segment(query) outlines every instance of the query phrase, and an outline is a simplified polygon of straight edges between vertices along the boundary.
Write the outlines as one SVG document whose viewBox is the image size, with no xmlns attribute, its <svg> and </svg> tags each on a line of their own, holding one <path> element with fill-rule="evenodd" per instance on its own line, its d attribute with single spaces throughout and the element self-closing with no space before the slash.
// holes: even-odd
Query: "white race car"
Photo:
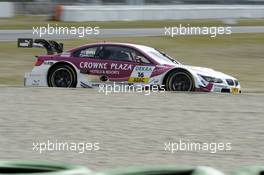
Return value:
<svg viewBox="0 0 264 175">
<path fill-rule="evenodd" d="M 93 87 L 102 84 L 121 83 L 131 85 L 146 85 L 151 86 L 156 85 L 168 91 L 191 91 L 214 92 L 241 93 L 240 83 L 236 78 L 215 70 L 207 68 L 184 65 L 171 57 L 160 51 L 150 47 L 141 45 L 125 43 L 115 43 L 107 42 L 90 44 L 82 46 L 63 52 L 62 45 L 54 41 L 48 41 L 41 39 L 18 39 L 18 47 L 43 47 L 47 49 L 49 55 L 38 56 L 35 66 L 31 72 L 26 74 L 25 79 L 25 86 L 64 87 Z"/>
</svg>

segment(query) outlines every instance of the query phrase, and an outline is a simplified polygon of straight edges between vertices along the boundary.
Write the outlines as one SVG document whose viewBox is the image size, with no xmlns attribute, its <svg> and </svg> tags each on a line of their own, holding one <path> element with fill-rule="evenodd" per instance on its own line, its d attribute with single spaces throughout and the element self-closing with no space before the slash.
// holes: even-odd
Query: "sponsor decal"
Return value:
<svg viewBox="0 0 264 175">
<path fill-rule="evenodd" d="M 93 62 L 81 62 L 80 64 L 80 68 L 85 69 L 107 69 L 107 63 L 103 63 Z"/>
<path fill-rule="evenodd" d="M 44 65 L 53 65 L 54 63 L 50 61 L 44 61 Z"/>
<path fill-rule="evenodd" d="M 85 57 L 90 58 L 88 57 L 93 58 L 94 57 L 96 50 L 92 50 L 86 49 L 87 50 L 82 50 L 80 54 L 80 57 Z"/>
<path fill-rule="evenodd" d="M 232 86 L 231 91 L 231 93 L 234 94 L 239 94 L 239 89 L 237 88 L 233 88 Z"/>
<path fill-rule="evenodd" d="M 33 80 L 32 83 L 33 86 L 38 86 L 40 84 L 40 80 Z"/>
<path fill-rule="evenodd" d="M 130 64 L 120 64 L 112 63 L 110 67 L 111 69 L 118 70 L 132 70 L 132 65 Z"/>
<path fill-rule="evenodd" d="M 119 75 L 119 71 L 111 70 L 107 70 L 106 69 L 105 74 L 112 75 Z"/>
<path fill-rule="evenodd" d="M 33 47 L 33 39 L 27 38 L 19 38 L 17 44 L 18 47 L 22 47 L 31 48 Z"/>
<path fill-rule="evenodd" d="M 99 75 L 103 74 L 110 75 L 119 75 L 119 71 L 106 70 L 102 70 L 97 69 L 93 70 L 90 70 L 89 73 L 95 74 L 99 74 Z"/>
<path fill-rule="evenodd" d="M 89 73 L 96 74 L 105 74 L 105 70 L 101 70 L 95 69 L 97 70 L 90 70 Z"/>
<path fill-rule="evenodd" d="M 130 78 L 129 76 L 128 82 L 141 83 L 148 83 L 150 79 L 150 77 L 155 67 L 153 66 L 135 66 L 132 72 Z"/>
<path fill-rule="evenodd" d="M 108 70 L 106 69 L 115 70 L 122 70 L 126 71 L 128 70 L 132 70 L 132 64 L 128 64 L 124 63 L 120 64 L 116 63 L 112 63 L 110 64 L 106 63 L 90 62 L 81 62 L 80 64 L 80 68 L 83 69 L 99 69 Z"/>
<path fill-rule="evenodd" d="M 130 77 L 128 81 L 130 82 L 139 83 L 148 83 L 149 79 L 150 78 L 142 78 L 134 77 Z"/>
</svg>

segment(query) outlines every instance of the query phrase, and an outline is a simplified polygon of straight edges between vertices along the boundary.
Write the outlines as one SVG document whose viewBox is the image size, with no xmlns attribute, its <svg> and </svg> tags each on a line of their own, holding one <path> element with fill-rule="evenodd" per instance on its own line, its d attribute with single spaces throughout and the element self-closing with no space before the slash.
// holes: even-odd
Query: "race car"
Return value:
<svg viewBox="0 0 264 175">
<path fill-rule="evenodd" d="M 63 51 L 63 44 L 55 41 L 49 41 L 42 39 L 31 39 L 23 38 L 18 40 L 18 47 L 41 47 L 47 49 L 47 55 L 42 56 L 38 56 L 33 69 L 30 73 L 25 74 L 24 82 L 25 86 L 50 87 L 66 87 L 70 88 L 81 87 L 86 88 L 97 87 L 103 84 L 109 84 L 118 83 L 127 84 L 130 86 L 144 85 L 153 86 L 153 85 L 161 87 L 168 91 L 192 91 L 213 92 L 240 93 L 241 89 L 239 81 L 235 78 L 229 75 L 208 68 L 191 66 L 182 64 L 168 55 L 154 48 L 142 45 L 125 43 L 104 42 L 84 45 L 67 51 Z"/>
</svg>

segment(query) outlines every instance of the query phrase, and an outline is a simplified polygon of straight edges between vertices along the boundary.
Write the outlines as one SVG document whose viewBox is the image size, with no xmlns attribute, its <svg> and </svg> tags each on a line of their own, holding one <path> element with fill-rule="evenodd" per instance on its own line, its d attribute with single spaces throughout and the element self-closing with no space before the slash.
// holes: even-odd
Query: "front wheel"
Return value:
<svg viewBox="0 0 264 175">
<path fill-rule="evenodd" d="M 54 67 L 50 70 L 50 71 L 48 75 L 48 83 L 49 87 L 63 87 L 67 88 L 72 87 L 76 87 L 77 77 L 75 72 L 70 66 L 66 65 L 58 65 Z"/>
<path fill-rule="evenodd" d="M 168 78 L 166 82 L 166 87 L 168 91 L 193 91 L 194 89 L 194 82 L 192 77 L 190 73 L 186 71 L 178 71 L 171 73 Z"/>
</svg>

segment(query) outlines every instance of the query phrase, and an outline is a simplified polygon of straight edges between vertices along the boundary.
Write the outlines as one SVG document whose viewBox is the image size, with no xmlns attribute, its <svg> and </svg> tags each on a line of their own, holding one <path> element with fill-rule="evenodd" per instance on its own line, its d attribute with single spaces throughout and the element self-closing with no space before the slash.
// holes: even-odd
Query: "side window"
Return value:
<svg viewBox="0 0 264 175">
<path fill-rule="evenodd" d="M 96 56 L 98 52 L 100 49 L 100 47 L 89 47 L 91 48 L 87 48 L 80 50 L 76 51 L 74 54 L 75 57 L 84 58 L 94 58 L 98 57 Z"/>
<path fill-rule="evenodd" d="M 137 51 L 135 51 L 135 56 L 134 57 L 136 61 L 136 62 L 146 64 L 151 64 L 151 63 L 144 55 Z"/>
<path fill-rule="evenodd" d="M 133 62 L 134 60 L 133 54 L 133 50 L 129 48 L 117 46 L 105 46 L 102 55 L 99 55 L 99 57 L 103 59 L 107 59 L 116 61 L 120 61 Z"/>
<path fill-rule="evenodd" d="M 99 59 L 110 60 L 119 61 L 130 62 L 134 62 L 146 64 L 150 64 L 151 63 L 146 57 L 136 50 L 127 47 L 117 46 L 97 46 L 95 47 L 91 47 L 82 49 L 77 51 L 73 54 L 75 56 L 73 57 L 86 58 L 90 58 Z"/>
</svg>

